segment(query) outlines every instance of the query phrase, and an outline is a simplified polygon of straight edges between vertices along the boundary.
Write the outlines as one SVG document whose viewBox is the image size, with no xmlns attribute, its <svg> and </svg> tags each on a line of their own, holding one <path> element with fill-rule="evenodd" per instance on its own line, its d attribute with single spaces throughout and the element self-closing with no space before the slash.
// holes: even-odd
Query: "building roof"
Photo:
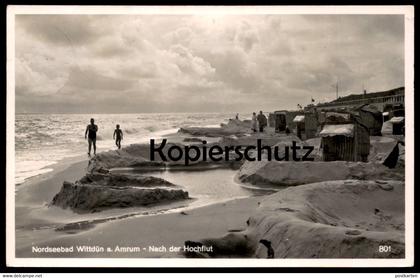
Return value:
<svg viewBox="0 0 420 278">
<path fill-rule="evenodd" d="M 326 112 L 326 116 L 327 118 L 331 117 L 342 118 L 346 120 L 349 120 L 350 118 L 350 114 L 348 113 L 332 112 L 328 111 L 330 112 Z"/>
<path fill-rule="evenodd" d="M 327 137 L 332 136 L 343 135 L 347 137 L 353 137 L 354 125 L 352 124 L 341 124 L 339 125 L 325 125 L 320 134 L 321 137 Z"/>
<path fill-rule="evenodd" d="M 284 110 L 280 110 L 278 111 L 274 111 L 274 114 L 285 114 L 289 111 Z"/>
<path fill-rule="evenodd" d="M 305 118 L 305 116 L 303 115 L 297 115 L 293 120 L 293 122 L 304 122 Z"/>
<path fill-rule="evenodd" d="M 394 123 L 400 123 L 404 121 L 404 117 L 394 117 L 390 119 L 389 122 Z"/>
<path fill-rule="evenodd" d="M 381 97 L 391 96 L 399 94 L 404 94 L 405 92 L 405 88 L 403 87 L 398 87 L 400 88 L 390 89 L 392 90 L 378 92 L 363 94 L 352 94 L 347 96 L 341 97 L 331 102 L 332 103 L 346 101 L 364 99 L 372 98 Z"/>
<path fill-rule="evenodd" d="M 362 104 L 355 108 L 355 110 L 359 110 L 370 113 L 375 114 L 381 114 L 381 113 L 374 105 L 368 104 Z"/>
</svg>

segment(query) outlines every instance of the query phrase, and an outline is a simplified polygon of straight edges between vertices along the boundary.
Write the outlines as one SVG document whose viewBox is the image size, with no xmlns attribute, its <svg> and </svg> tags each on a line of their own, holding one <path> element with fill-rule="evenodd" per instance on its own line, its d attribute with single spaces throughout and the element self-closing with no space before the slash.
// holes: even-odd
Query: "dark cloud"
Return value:
<svg viewBox="0 0 420 278">
<path fill-rule="evenodd" d="M 69 75 L 68 80 L 65 85 L 66 86 L 83 89 L 92 90 L 112 91 L 117 90 L 125 90 L 131 88 L 134 82 L 127 80 L 114 78 L 101 75 L 97 73 L 93 70 L 82 70 L 78 68 L 72 68 Z"/>
<path fill-rule="evenodd" d="M 310 102 L 311 96 L 318 101 L 332 100 L 335 96 L 335 90 L 332 86 L 339 79 L 340 94 L 361 92 L 364 86 L 370 91 L 386 90 L 404 85 L 404 17 L 399 15 L 283 15 L 188 16 L 131 15 L 121 16 L 81 15 L 17 15 L 16 20 L 16 108 L 18 112 L 92 112 L 99 113 L 138 112 L 193 112 L 294 109 L 297 103 L 304 105 Z"/>
<path fill-rule="evenodd" d="M 17 15 L 16 18 L 17 26 L 25 29 L 27 33 L 36 39 L 58 45 L 65 46 L 73 45 L 74 46 L 82 45 L 94 42 L 96 40 L 104 34 L 104 30 L 100 30 L 107 26 L 96 26 L 91 22 L 94 20 L 93 16 L 85 15 L 87 16 L 75 15 Z"/>
<path fill-rule="evenodd" d="M 253 26 L 246 22 L 245 21 L 239 29 L 237 35 L 236 33 L 236 38 L 240 43 L 245 51 L 247 52 L 251 50 L 255 44 L 257 44 L 259 40 L 257 31 L 251 27 Z"/>
<path fill-rule="evenodd" d="M 144 79 L 157 78 L 158 76 L 158 66 L 153 62 L 136 61 L 138 62 L 134 65 L 127 65 L 122 68 L 119 72 L 120 75 L 125 77 L 128 79 Z"/>
</svg>

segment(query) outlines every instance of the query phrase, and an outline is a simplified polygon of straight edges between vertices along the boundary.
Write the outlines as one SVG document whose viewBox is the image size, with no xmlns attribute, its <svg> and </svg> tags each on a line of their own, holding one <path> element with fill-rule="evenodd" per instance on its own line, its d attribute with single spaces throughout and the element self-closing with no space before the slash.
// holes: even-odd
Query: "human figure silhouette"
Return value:
<svg viewBox="0 0 420 278">
<path fill-rule="evenodd" d="M 123 133 L 121 129 L 120 130 L 120 125 L 118 124 L 117 123 L 116 128 L 114 132 L 113 137 L 116 141 L 115 140 L 116 146 L 119 148 L 117 149 L 121 149 L 121 141 L 123 138 Z"/>
<path fill-rule="evenodd" d="M 262 111 L 261 110 L 257 117 L 257 119 L 259 126 L 259 132 L 264 132 L 264 129 L 267 125 L 267 119 L 265 115 L 264 115 Z"/>
<path fill-rule="evenodd" d="M 95 123 L 94 125 L 94 120 L 95 119 L 91 118 L 90 123 L 86 128 L 85 135 L 85 139 L 88 139 L 88 154 L 90 157 L 92 144 L 93 144 L 94 154 L 95 156 L 96 154 L 96 134 L 98 130 L 98 127 Z"/>
<path fill-rule="evenodd" d="M 253 132 L 257 132 L 257 117 L 255 112 L 253 112 L 251 122 L 251 129 Z"/>
</svg>

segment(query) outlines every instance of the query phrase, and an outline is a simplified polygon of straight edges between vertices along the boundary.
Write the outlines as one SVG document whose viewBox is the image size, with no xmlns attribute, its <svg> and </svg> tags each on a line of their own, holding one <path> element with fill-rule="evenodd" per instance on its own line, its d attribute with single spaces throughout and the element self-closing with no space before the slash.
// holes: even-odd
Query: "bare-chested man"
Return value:
<svg viewBox="0 0 420 278">
<path fill-rule="evenodd" d="M 94 120 L 93 117 L 90 121 L 90 123 L 86 128 L 85 135 L 85 139 L 88 139 L 89 146 L 88 149 L 88 154 L 90 157 L 92 143 L 93 144 L 94 154 L 95 156 L 96 154 L 96 134 L 98 130 L 98 126 L 94 124 Z"/>
</svg>

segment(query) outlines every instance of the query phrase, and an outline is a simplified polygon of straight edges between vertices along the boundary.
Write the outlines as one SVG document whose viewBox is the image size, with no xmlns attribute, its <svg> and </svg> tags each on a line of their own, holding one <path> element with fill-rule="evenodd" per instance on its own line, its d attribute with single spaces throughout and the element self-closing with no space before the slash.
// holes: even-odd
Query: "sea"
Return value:
<svg viewBox="0 0 420 278">
<path fill-rule="evenodd" d="M 26 179 L 52 171 L 52 166 L 64 159 L 87 154 L 87 142 L 84 137 L 86 126 L 90 123 L 90 119 L 94 118 L 99 130 L 97 134 L 97 153 L 115 148 L 115 143 L 113 139 L 113 133 L 118 123 L 124 134 L 123 145 L 148 142 L 150 138 L 158 139 L 165 135 L 177 132 L 180 127 L 191 126 L 219 126 L 235 116 L 235 113 L 157 113 L 151 114 L 146 114 L 16 114 L 15 121 L 15 181 L 16 185 L 22 184 Z"/>
</svg>

